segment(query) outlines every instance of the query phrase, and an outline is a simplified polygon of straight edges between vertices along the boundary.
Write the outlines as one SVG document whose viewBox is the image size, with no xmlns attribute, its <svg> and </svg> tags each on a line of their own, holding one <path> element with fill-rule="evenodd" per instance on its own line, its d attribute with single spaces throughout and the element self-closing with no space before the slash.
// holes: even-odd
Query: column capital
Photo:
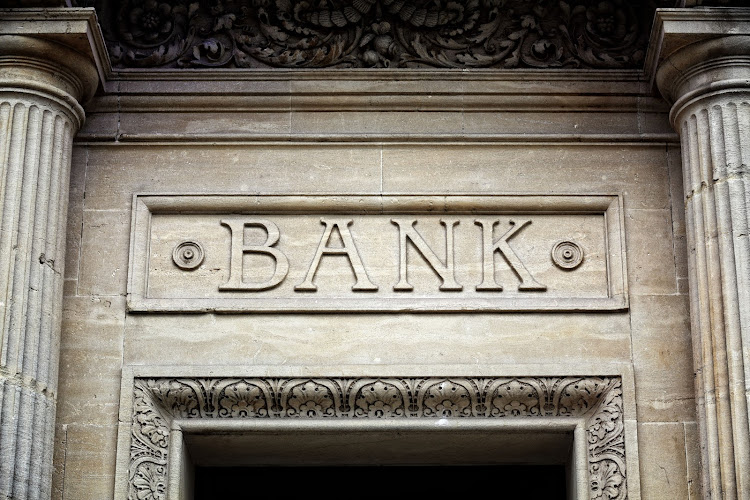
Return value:
<svg viewBox="0 0 750 500">
<path fill-rule="evenodd" d="M 750 8 L 692 8 L 688 9 L 658 9 L 655 18 L 646 70 L 663 96 L 672 106 L 670 118 L 674 127 L 678 115 L 691 104 L 711 96 L 728 93 L 750 91 Z"/>
<path fill-rule="evenodd" d="M 100 84 L 105 82 L 111 69 L 103 38 L 94 9 L 76 8 L 46 8 L 42 9 L 0 9 L 0 90 L 33 94 L 56 101 L 67 109 L 72 119 L 80 125 L 84 117 L 82 106 L 93 96 Z"/>
</svg>

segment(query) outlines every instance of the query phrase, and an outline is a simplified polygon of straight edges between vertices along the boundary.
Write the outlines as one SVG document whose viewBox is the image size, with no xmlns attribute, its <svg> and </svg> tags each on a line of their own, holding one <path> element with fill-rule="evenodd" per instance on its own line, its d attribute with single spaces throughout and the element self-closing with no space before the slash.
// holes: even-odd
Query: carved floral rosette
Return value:
<svg viewBox="0 0 750 500">
<path fill-rule="evenodd" d="M 675 0 L 534 0 L 329 0 L 325 2 L 301 0 L 82 0 L 78 3 L 96 5 L 114 66 L 150 68 L 200 68 L 223 67 L 246 68 L 546 68 L 564 67 L 603 68 L 641 68 L 655 9 L 673 6 Z"/>
<path fill-rule="evenodd" d="M 229 419 L 258 418 L 292 419 L 429 418 L 501 418 L 572 417 L 585 419 L 587 440 L 591 499 L 627 499 L 626 481 L 622 384 L 620 377 L 568 377 L 452 378 L 139 378 L 135 380 L 129 475 L 129 500 L 160 500 L 165 499 L 169 434 L 172 419 Z"/>
</svg>

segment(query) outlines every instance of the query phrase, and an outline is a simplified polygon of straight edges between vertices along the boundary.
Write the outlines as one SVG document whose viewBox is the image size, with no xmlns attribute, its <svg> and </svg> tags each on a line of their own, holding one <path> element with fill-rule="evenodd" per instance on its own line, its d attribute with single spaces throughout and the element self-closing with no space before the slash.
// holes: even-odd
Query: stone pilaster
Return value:
<svg viewBox="0 0 750 500">
<path fill-rule="evenodd" d="M 81 104 L 93 95 L 100 80 L 91 44 L 97 35 L 93 11 L 71 9 L 0 10 L 0 499 L 48 499 L 50 495 L 51 463 L 54 429 L 64 258 L 69 176 L 73 138 L 85 118 Z"/>
<path fill-rule="evenodd" d="M 658 13 L 654 38 L 661 51 L 656 63 L 656 82 L 664 97 L 672 104 L 671 120 L 681 139 L 689 260 L 689 276 L 698 420 L 701 431 L 704 493 L 707 499 L 750 499 L 750 431 L 748 415 L 748 390 L 750 377 L 750 9 L 713 9 L 669 9 Z"/>
</svg>

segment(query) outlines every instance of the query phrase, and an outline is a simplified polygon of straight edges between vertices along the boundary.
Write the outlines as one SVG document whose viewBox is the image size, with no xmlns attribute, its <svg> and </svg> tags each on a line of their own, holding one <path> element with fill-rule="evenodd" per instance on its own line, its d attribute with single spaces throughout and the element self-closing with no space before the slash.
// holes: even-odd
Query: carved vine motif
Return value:
<svg viewBox="0 0 750 500">
<path fill-rule="evenodd" d="M 95 1 L 114 67 L 169 68 L 517 68 L 581 67 L 586 68 L 637 68 L 642 66 L 655 7 L 675 5 L 673 0 L 370 0 L 119 0 L 113 2 Z"/>
<path fill-rule="evenodd" d="M 135 379 L 130 464 L 129 500 L 163 500 L 166 496 L 166 478 L 170 425 L 174 418 L 228 419 L 255 418 L 428 418 L 573 417 L 586 419 L 591 499 L 627 499 L 622 390 L 621 379 L 616 377 L 580 377 L 548 378 L 525 377 L 521 378 L 340 378 L 291 379 L 269 378 Z"/>
</svg>

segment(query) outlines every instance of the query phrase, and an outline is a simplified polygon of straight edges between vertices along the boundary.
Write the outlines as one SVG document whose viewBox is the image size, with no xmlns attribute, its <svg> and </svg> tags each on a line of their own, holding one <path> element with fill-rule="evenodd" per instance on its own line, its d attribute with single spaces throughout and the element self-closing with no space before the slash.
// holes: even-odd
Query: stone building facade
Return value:
<svg viewBox="0 0 750 500">
<path fill-rule="evenodd" d="M 750 372 L 750 251 L 747 180 L 750 151 L 750 10 L 740 2 L 560 1 L 230 1 L 136 0 L 73 2 L 19 0 L 0 10 L 0 499 L 192 499 L 203 474 L 220 467 L 383 465 L 553 465 L 564 472 L 561 497 L 573 499 L 750 499 L 750 442 L 747 389 Z"/>
</svg>

